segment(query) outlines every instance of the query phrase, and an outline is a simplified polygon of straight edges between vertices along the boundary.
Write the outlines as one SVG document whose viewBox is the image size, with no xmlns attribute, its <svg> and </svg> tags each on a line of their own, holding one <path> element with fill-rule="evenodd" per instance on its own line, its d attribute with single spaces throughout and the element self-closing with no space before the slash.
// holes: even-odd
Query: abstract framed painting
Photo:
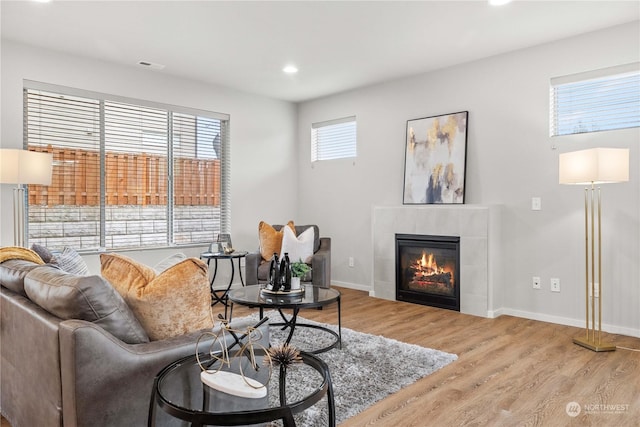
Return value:
<svg viewBox="0 0 640 427">
<path fill-rule="evenodd" d="M 468 111 L 454 113 L 411 120 L 407 120 L 404 180 L 403 204 L 464 204 Z"/>
</svg>

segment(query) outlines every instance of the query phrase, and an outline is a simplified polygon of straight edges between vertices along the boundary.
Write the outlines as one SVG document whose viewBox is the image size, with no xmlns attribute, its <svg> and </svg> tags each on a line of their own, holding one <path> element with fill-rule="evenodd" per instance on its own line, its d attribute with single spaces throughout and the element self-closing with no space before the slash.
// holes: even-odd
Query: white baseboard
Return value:
<svg viewBox="0 0 640 427">
<path fill-rule="evenodd" d="M 331 282 L 333 286 L 334 285 L 341 287 L 357 290 L 364 291 L 368 291 L 370 296 L 372 291 L 371 287 L 366 285 L 358 284 L 347 282 L 343 282 L 332 280 Z"/>
<path fill-rule="evenodd" d="M 499 308 L 499 309 L 487 311 L 487 318 L 496 318 L 502 315 L 509 315 L 522 318 L 564 325 L 576 327 L 584 329 L 585 323 L 584 319 L 576 319 L 564 317 L 531 312 L 507 308 Z M 640 329 L 624 327 L 603 323 L 602 330 L 606 332 L 640 338 Z M 375 297 L 375 290 L 370 286 L 346 282 L 332 281 L 333 285 L 356 290 L 368 291 L 370 297 Z"/>
<path fill-rule="evenodd" d="M 576 327 L 581 328 L 585 327 L 585 319 L 576 319 L 550 315 L 506 308 L 501 308 L 493 313 L 500 311 L 500 314 L 509 315 L 534 320 Z M 606 332 L 640 338 L 640 330 L 603 323 L 602 326 L 602 330 Z"/>
<path fill-rule="evenodd" d="M 490 318 L 496 318 L 504 314 L 504 309 L 501 308 L 496 310 L 491 310 L 487 311 L 487 317 Z"/>
</svg>

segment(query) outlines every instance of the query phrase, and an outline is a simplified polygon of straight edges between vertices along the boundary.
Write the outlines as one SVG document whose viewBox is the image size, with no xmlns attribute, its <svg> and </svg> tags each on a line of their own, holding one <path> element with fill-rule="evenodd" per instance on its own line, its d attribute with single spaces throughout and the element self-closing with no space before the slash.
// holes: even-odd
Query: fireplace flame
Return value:
<svg viewBox="0 0 640 427">
<path fill-rule="evenodd" d="M 423 276 L 425 276 L 444 273 L 444 269 L 438 266 L 433 253 L 425 254 L 427 253 L 423 251 L 421 259 L 419 259 L 417 263 L 418 265 L 417 271 Z"/>
</svg>

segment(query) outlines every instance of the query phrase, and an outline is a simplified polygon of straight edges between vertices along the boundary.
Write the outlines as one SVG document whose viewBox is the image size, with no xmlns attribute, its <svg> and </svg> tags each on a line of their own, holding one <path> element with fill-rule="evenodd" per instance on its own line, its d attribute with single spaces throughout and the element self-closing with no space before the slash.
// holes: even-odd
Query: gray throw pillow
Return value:
<svg viewBox="0 0 640 427">
<path fill-rule="evenodd" d="M 78 319 L 93 322 L 124 342 L 130 344 L 149 342 L 148 336 L 119 293 L 106 280 L 99 276 L 79 276 L 66 273 L 52 265 L 45 265 L 34 269 L 27 274 L 24 281 L 25 292 L 32 301 L 50 313 L 62 319 Z"/>
<path fill-rule="evenodd" d="M 31 250 L 32 250 L 37 253 L 44 262 L 45 263 L 50 263 L 54 257 L 53 253 L 46 247 L 42 245 L 34 243 L 33 245 L 32 243 Z"/>
<path fill-rule="evenodd" d="M 68 273 L 80 276 L 86 276 L 90 274 L 87 265 L 80 255 L 71 247 L 64 247 L 63 251 L 53 257 L 51 263 L 57 265 L 62 270 Z"/>
</svg>

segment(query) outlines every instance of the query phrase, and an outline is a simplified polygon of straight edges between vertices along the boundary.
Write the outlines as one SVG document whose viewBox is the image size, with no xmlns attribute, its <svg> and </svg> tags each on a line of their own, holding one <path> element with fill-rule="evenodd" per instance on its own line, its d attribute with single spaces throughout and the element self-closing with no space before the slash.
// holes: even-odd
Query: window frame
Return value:
<svg viewBox="0 0 640 427">
<path fill-rule="evenodd" d="M 311 163 L 321 161 L 343 159 L 357 157 L 357 123 L 356 116 L 350 116 L 311 124 Z"/>
<path fill-rule="evenodd" d="M 552 137 L 640 127 L 640 63 L 632 63 L 563 76 L 551 78 L 549 86 L 549 135 Z"/>
<path fill-rule="evenodd" d="M 230 174 L 230 115 L 198 109 L 90 91 L 28 80 L 23 81 L 24 100 L 23 135 L 23 148 L 29 149 L 27 91 L 41 91 L 63 96 L 84 98 L 101 103 L 100 122 L 100 147 L 99 151 L 100 165 L 98 170 L 100 182 L 99 207 L 100 213 L 98 234 L 100 242 L 97 247 L 93 246 L 75 248 L 90 251 L 99 251 L 120 249 L 133 250 L 181 246 L 190 246 L 206 244 L 213 240 L 213 234 L 230 232 Z M 166 140 L 164 141 L 166 152 L 166 174 L 161 174 L 160 179 L 164 176 L 167 182 L 167 203 L 163 205 L 166 209 L 166 242 L 146 245 L 142 241 L 137 245 L 130 245 L 122 247 L 106 244 L 107 231 L 105 225 L 107 221 L 105 212 L 106 200 L 105 176 L 106 166 L 104 103 L 116 103 L 127 104 L 142 109 L 148 108 L 165 111 L 167 116 Z M 206 237 L 192 237 L 193 240 L 178 242 L 175 237 L 175 224 L 174 211 L 177 202 L 173 196 L 175 178 L 173 169 L 175 164 L 174 153 L 178 149 L 174 141 L 176 136 L 173 132 L 174 115 L 193 116 L 197 128 L 194 132 L 195 138 L 195 155 L 197 159 L 199 131 L 198 120 L 202 118 L 219 122 L 219 160 L 220 173 L 219 218 L 215 218 L 217 227 Z M 29 210 L 31 205 L 28 192 L 25 198 L 25 241 L 44 243 L 45 235 L 29 239 Z M 67 235 L 60 240 L 74 242 Z M 79 206 L 88 206 L 86 203 Z M 71 244 L 66 246 L 76 246 Z"/>
</svg>

